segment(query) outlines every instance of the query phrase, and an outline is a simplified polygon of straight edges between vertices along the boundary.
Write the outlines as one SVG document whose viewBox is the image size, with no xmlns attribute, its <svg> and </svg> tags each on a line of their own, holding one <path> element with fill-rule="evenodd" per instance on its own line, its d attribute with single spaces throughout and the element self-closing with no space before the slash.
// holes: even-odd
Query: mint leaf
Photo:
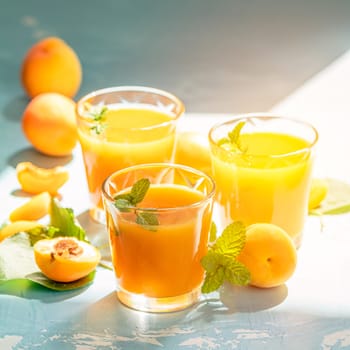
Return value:
<svg viewBox="0 0 350 350">
<path fill-rule="evenodd" d="M 217 227 L 214 221 L 212 221 L 209 234 L 209 241 L 210 243 L 215 241 L 217 237 Z"/>
<path fill-rule="evenodd" d="M 250 280 L 250 273 L 246 266 L 240 262 L 236 260 L 229 259 L 225 265 L 225 279 L 234 285 L 243 286 L 248 284 Z"/>
<path fill-rule="evenodd" d="M 136 215 L 136 223 L 142 226 L 146 229 L 152 231 L 156 231 L 156 227 L 159 223 L 157 216 L 153 213 L 141 212 L 137 211 L 136 206 L 138 204 L 143 200 L 150 186 L 150 180 L 146 178 L 142 178 L 134 183 L 131 189 L 130 193 L 124 193 L 120 195 L 115 196 L 115 200 L 114 205 L 121 211 L 129 211 L 134 208 L 134 211 Z"/>
<path fill-rule="evenodd" d="M 239 121 L 235 126 L 232 131 L 228 132 L 227 137 L 224 137 L 217 142 L 218 146 L 227 146 L 229 147 L 224 147 L 225 149 L 232 150 L 237 149 L 243 153 L 247 151 L 247 149 L 242 147 L 241 141 L 240 139 L 241 131 L 244 126 L 247 123 L 244 121 Z"/>
<path fill-rule="evenodd" d="M 57 200 L 53 197 L 51 200 L 50 225 L 58 229 L 56 236 L 60 235 L 64 236 L 75 237 L 79 240 L 83 240 L 87 241 L 85 231 L 76 221 L 73 210 L 69 208 L 65 208 L 61 207 Z"/>
<path fill-rule="evenodd" d="M 130 195 L 132 199 L 132 202 L 135 206 L 143 200 L 150 186 L 150 182 L 149 179 L 145 178 L 143 178 L 134 183 L 134 185 L 132 186 Z"/>
<path fill-rule="evenodd" d="M 214 244 L 213 249 L 217 252 L 223 255 L 228 255 L 234 258 L 237 257 L 243 248 L 245 243 L 245 227 L 242 222 L 236 222 L 232 223 L 225 228 L 221 235 Z"/>
<path fill-rule="evenodd" d="M 142 226 L 148 230 L 152 231 L 156 231 L 157 229 L 155 226 L 159 225 L 159 223 L 158 219 L 156 215 L 152 213 L 142 212 L 137 212 L 136 223 Z"/>
<path fill-rule="evenodd" d="M 235 285 L 247 285 L 250 281 L 250 272 L 245 266 L 236 259 L 243 248 L 245 243 L 246 231 L 245 227 L 242 222 L 234 222 L 226 227 L 213 245 L 208 251 L 206 255 L 201 260 L 201 264 L 206 272 L 205 279 L 202 288 L 202 293 L 209 293 L 218 289 L 222 285 L 225 280 Z"/>
<path fill-rule="evenodd" d="M 212 250 L 209 250 L 207 254 L 201 259 L 201 264 L 206 271 L 210 274 L 211 273 L 215 273 L 216 269 L 217 270 L 221 263 L 221 255 Z"/>
<path fill-rule="evenodd" d="M 49 239 L 54 238 L 60 235 L 60 231 L 58 228 L 51 226 L 39 226 L 25 232 L 28 234 L 30 241 L 31 245 L 33 245 L 38 241 L 42 239 Z"/>
<path fill-rule="evenodd" d="M 216 271 L 211 273 L 207 273 L 203 284 L 201 289 L 203 293 L 210 293 L 216 290 L 224 283 L 225 277 L 225 270 L 223 266 L 221 266 L 216 269 Z"/>
<path fill-rule="evenodd" d="M 89 114 L 93 120 L 94 124 L 90 129 L 90 130 L 94 131 L 97 135 L 101 134 L 105 129 L 107 125 L 105 123 L 106 117 L 105 115 L 108 110 L 108 108 L 104 105 L 97 105 L 99 106 L 94 106 L 89 112 Z"/>
<path fill-rule="evenodd" d="M 131 207 L 133 207 L 132 203 L 127 199 L 121 198 L 119 198 L 115 200 L 114 204 L 120 211 L 124 212 L 128 212 Z"/>
</svg>

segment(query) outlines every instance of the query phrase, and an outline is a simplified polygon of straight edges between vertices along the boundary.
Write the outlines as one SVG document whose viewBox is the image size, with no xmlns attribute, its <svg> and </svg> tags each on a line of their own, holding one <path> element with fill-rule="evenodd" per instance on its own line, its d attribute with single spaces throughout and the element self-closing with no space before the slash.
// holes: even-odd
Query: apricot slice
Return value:
<svg viewBox="0 0 350 350">
<path fill-rule="evenodd" d="M 16 167 L 16 172 L 17 178 L 20 184 L 23 191 L 33 194 L 38 194 L 42 192 L 48 192 L 53 196 L 57 194 L 59 188 L 60 188 L 67 182 L 69 178 L 69 174 L 67 170 L 62 166 L 58 166 L 51 168 L 42 168 L 37 166 L 30 162 L 19 162 Z"/>
<path fill-rule="evenodd" d="M 67 283 L 75 281 L 86 276 L 95 269 L 99 262 L 101 257 L 100 253 L 97 248 L 87 242 L 81 241 L 73 237 L 59 237 L 52 239 L 46 239 L 36 242 L 34 246 L 34 255 L 36 263 L 39 268 L 45 276 L 54 281 Z"/>
<path fill-rule="evenodd" d="M 328 184 L 326 180 L 320 179 L 312 179 L 310 192 L 309 196 L 308 209 L 311 210 L 316 208 L 319 207 L 322 202 L 325 198 L 328 192 Z"/>
<path fill-rule="evenodd" d="M 24 220 L 20 220 L 9 224 L 3 227 L 0 231 L 0 242 L 9 237 L 20 232 L 25 232 L 34 228 L 42 226 L 39 222 L 35 221 Z"/>
<path fill-rule="evenodd" d="M 297 262 L 297 252 L 294 243 L 288 234 L 281 228 L 273 224 L 265 223 L 258 223 L 247 226 L 246 233 L 246 241 L 243 249 L 237 259 L 247 267 L 251 275 L 251 279 L 250 284 L 257 287 L 266 288 L 279 286 L 286 282 L 293 274 L 295 270 Z"/>
<path fill-rule="evenodd" d="M 13 222 L 21 220 L 38 220 L 48 214 L 50 209 L 51 197 L 48 192 L 43 192 L 34 196 L 26 202 L 12 211 L 9 216 L 9 219 Z"/>
</svg>

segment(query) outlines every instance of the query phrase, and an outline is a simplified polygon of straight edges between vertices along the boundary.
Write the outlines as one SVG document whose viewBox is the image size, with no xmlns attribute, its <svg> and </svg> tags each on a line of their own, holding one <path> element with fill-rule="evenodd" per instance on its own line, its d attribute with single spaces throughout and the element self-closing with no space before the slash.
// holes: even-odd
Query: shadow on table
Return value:
<svg viewBox="0 0 350 350">
<path fill-rule="evenodd" d="M 13 122 L 19 122 L 21 119 L 24 111 L 26 107 L 29 102 L 29 99 L 24 95 L 20 95 L 22 96 L 17 96 L 10 100 L 4 107 L 2 111 L 6 119 Z"/>
<path fill-rule="evenodd" d="M 25 162 L 29 161 L 37 166 L 45 168 L 51 168 L 57 166 L 63 166 L 67 164 L 71 161 L 73 157 L 71 156 L 54 157 L 45 155 L 40 153 L 33 148 L 32 147 L 28 147 L 17 152 L 13 154 L 7 159 L 7 163 L 14 168 L 16 168 L 17 164 L 21 162 Z"/>
</svg>

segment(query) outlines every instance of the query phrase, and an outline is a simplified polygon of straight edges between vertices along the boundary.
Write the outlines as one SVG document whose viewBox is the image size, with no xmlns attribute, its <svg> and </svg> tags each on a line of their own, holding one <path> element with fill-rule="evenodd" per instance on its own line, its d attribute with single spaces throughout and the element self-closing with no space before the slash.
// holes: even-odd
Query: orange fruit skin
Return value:
<svg viewBox="0 0 350 350">
<path fill-rule="evenodd" d="M 265 223 L 258 223 L 247 226 L 246 235 L 246 240 L 245 245 L 237 259 L 247 267 L 251 274 L 251 280 L 250 284 L 257 287 L 264 288 L 276 287 L 286 282 L 293 274 L 296 268 L 297 260 L 297 251 L 291 237 L 281 228 L 273 224 Z"/>
<path fill-rule="evenodd" d="M 56 93 L 44 93 L 37 96 L 29 103 L 24 111 L 22 119 L 22 129 L 27 139 L 35 149 L 44 154 L 51 156 L 66 156 L 71 154 L 77 142 L 77 129 L 75 115 L 75 102 L 71 99 L 63 95 Z"/>
<path fill-rule="evenodd" d="M 16 172 L 17 178 L 22 190 L 28 193 L 34 194 L 38 194 L 42 192 L 49 192 L 53 196 L 57 195 L 59 188 L 64 185 L 69 178 L 69 174 L 67 170 L 62 166 L 58 166 L 51 168 L 41 168 L 37 166 L 30 162 L 19 162 L 16 167 Z"/>
<path fill-rule="evenodd" d="M 208 140 L 205 134 L 193 131 L 182 131 L 178 132 L 174 158 L 174 163 L 190 166 L 197 169 L 202 171 L 209 175 L 212 175 L 211 164 L 211 158 L 209 144 Z"/>
<path fill-rule="evenodd" d="M 21 221 L 25 220 L 26 221 L 31 221 L 40 219 L 49 213 L 50 209 L 51 197 L 48 192 L 43 192 L 36 195 L 31 198 L 23 204 L 15 209 L 10 213 L 9 218 L 12 222 Z"/>
<path fill-rule="evenodd" d="M 60 256 L 56 254 L 53 248 L 53 245 L 60 240 L 68 238 L 66 237 L 58 237 L 53 239 L 44 239 L 36 242 L 33 248 L 34 250 L 34 257 L 37 265 L 43 274 L 50 279 L 54 281 L 67 283 L 75 281 L 86 276 L 95 269 L 99 262 L 101 257 L 100 252 L 93 246 L 88 243 L 81 241 L 79 241 L 75 238 L 69 237 L 69 239 L 77 243 L 79 246 L 84 248 L 85 252 L 89 251 L 89 253 L 76 257 L 70 257 Z"/>
<path fill-rule="evenodd" d="M 38 42 L 31 47 L 26 54 L 23 60 L 21 70 L 21 80 L 23 88 L 29 97 L 32 98 L 44 92 L 57 92 L 71 98 L 75 96 L 80 87 L 82 79 L 82 68 L 79 58 L 76 53 L 66 42 L 59 38 L 55 37 L 48 37 Z"/>
</svg>

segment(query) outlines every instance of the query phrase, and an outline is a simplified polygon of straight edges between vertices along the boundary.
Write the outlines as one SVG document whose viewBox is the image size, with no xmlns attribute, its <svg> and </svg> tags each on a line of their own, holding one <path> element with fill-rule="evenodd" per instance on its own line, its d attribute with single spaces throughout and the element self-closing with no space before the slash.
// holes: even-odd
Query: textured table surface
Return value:
<svg viewBox="0 0 350 350">
<path fill-rule="evenodd" d="M 190 110 L 182 122 L 181 129 L 198 129 L 205 134 L 213 123 L 230 117 L 233 113 L 271 110 L 275 113 L 293 116 L 313 123 L 320 133 L 315 173 L 320 176 L 350 180 L 350 166 L 348 153 L 350 148 L 349 127 L 350 56 L 344 39 L 349 27 L 347 1 L 328 2 L 324 1 L 292 2 L 284 9 L 271 0 L 258 18 L 254 10 L 239 2 L 221 7 L 207 1 L 172 2 L 168 9 L 162 1 L 154 1 L 151 6 L 141 1 L 106 1 L 104 7 L 98 2 L 83 10 L 85 2 L 77 1 L 74 6 L 67 2 L 14 1 L 1 8 L 0 55 L 0 145 L 0 223 L 6 218 L 10 209 L 27 199 L 16 195 L 15 165 L 21 160 L 31 160 L 41 166 L 66 165 L 71 174 L 71 180 L 62 188 L 63 202 L 72 207 L 92 240 L 106 239 L 104 228 L 90 221 L 87 212 L 88 201 L 80 149 L 76 149 L 72 158 L 54 159 L 39 155 L 30 148 L 20 129 L 21 114 L 27 102 L 17 78 L 22 54 L 36 39 L 50 34 L 66 37 L 81 53 L 86 74 L 80 94 L 106 85 L 144 84 L 170 90 L 183 97 Z M 133 311 L 120 304 L 115 296 L 113 273 L 104 269 L 98 269 L 94 283 L 87 289 L 73 292 L 55 293 L 28 283 L 0 285 L 0 350 L 51 349 L 55 350 L 154 349 L 244 349 L 254 350 L 309 349 L 335 350 L 350 348 L 350 281 L 348 277 L 350 266 L 350 215 L 345 214 L 320 218 L 309 217 L 306 224 L 303 243 L 298 252 L 299 261 L 295 275 L 284 285 L 274 289 L 234 288 L 228 285 L 207 297 L 194 307 L 181 312 L 159 315 Z M 232 66 L 222 57 L 232 60 L 239 51 L 239 37 L 245 44 L 243 52 L 246 58 L 249 52 L 262 53 L 267 46 L 260 38 L 267 35 L 278 47 L 289 32 L 290 42 L 278 53 L 270 51 L 265 60 L 274 64 L 260 66 L 261 60 L 242 60 Z M 227 57 L 216 53 L 225 51 L 229 41 L 219 42 L 229 28 L 235 28 L 235 46 L 229 46 Z M 291 61 L 300 65 L 286 66 L 286 56 L 310 44 L 310 50 Z M 160 15 L 169 32 L 159 28 L 161 21 L 151 21 L 150 13 Z M 206 39 L 200 36 L 202 18 L 206 19 Z M 281 38 L 274 36 L 274 24 L 278 20 Z M 158 37 L 147 46 L 150 51 L 144 50 L 147 36 Z M 254 24 L 255 17 L 260 25 L 252 33 L 246 30 Z M 239 27 L 236 21 L 241 17 L 246 19 L 245 26 Z M 291 21 L 298 19 L 301 24 L 292 30 Z M 258 82 L 249 91 L 247 87 L 254 79 Z M 114 17 L 118 25 L 110 26 Z M 173 45 L 164 45 L 170 38 Z M 314 64 L 308 65 L 307 55 Z M 331 30 L 326 24 L 334 23 Z"/>
</svg>

